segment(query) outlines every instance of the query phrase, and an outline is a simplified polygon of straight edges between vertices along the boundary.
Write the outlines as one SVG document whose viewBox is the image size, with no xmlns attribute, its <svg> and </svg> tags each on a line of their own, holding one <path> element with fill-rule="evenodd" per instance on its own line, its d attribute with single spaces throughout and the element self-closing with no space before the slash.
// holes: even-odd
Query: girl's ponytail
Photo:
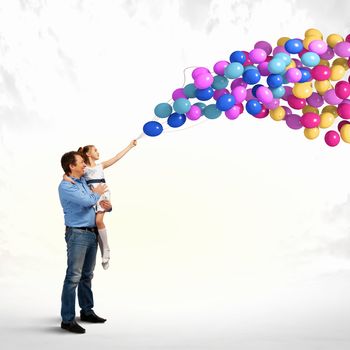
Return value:
<svg viewBox="0 0 350 350">
<path fill-rule="evenodd" d="M 78 152 L 82 157 L 86 165 L 90 165 L 90 163 L 89 158 L 87 154 L 92 146 L 93 145 L 86 145 L 88 146 L 80 147 L 79 148 L 77 152 Z"/>
</svg>

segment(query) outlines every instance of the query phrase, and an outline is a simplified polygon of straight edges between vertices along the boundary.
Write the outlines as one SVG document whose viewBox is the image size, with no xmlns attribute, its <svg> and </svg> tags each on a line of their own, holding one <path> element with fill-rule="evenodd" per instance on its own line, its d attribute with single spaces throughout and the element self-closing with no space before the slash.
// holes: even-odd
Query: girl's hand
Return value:
<svg viewBox="0 0 350 350">
<path fill-rule="evenodd" d="M 137 144 L 137 140 L 132 140 L 129 145 L 130 148 L 132 148 L 136 146 Z"/>
<path fill-rule="evenodd" d="M 69 183 L 75 184 L 74 180 L 70 178 L 70 177 L 65 174 L 63 176 L 63 180 L 66 181 L 71 182 Z"/>
</svg>

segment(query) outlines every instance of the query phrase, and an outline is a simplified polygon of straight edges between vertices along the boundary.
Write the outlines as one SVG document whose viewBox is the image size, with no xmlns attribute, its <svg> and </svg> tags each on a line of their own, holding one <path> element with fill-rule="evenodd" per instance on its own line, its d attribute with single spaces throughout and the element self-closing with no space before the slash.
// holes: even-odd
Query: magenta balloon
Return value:
<svg viewBox="0 0 350 350">
<path fill-rule="evenodd" d="M 322 106 L 324 103 L 323 97 L 317 93 L 315 92 L 313 92 L 311 96 L 306 99 L 307 103 L 313 107 L 317 108 Z"/>
<path fill-rule="evenodd" d="M 334 52 L 332 48 L 328 47 L 326 52 L 325 53 L 320 55 L 320 58 L 325 60 L 329 60 L 333 58 L 334 56 Z"/>
<path fill-rule="evenodd" d="M 234 80 L 233 80 L 230 86 L 231 88 L 232 91 L 236 86 L 240 86 L 247 87 L 247 83 L 242 79 L 244 78 L 238 78 Z"/>
<path fill-rule="evenodd" d="M 174 90 L 172 94 L 172 98 L 174 101 L 180 98 L 186 98 L 187 100 L 187 97 L 184 92 L 184 89 L 183 88 L 179 88 L 175 90 Z"/>
<path fill-rule="evenodd" d="M 343 125 L 348 124 L 350 124 L 350 122 L 346 120 L 343 120 L 339 122 L 337 126 L 339 133 Z"/>
<path fill-rule="evenodd" d="M 284 86 L 285 90 L 285 93 L 282 98 L 283 100 L 287 101 L 289 96 L 292 95 L 292 87 L 288 86 Z"/>
<path fill-rule="evenodd" d="M 343 99 L 342 99 L 336 96 L 335 89 L 331 89 L 327 91 L 326 91 L 323 97 L 324 97 L 324 100 L 329 104 L 333 105 L 337 105 L 342 102 Z"/>
<path fill-rule="evenodd" d="M 329 67 L 322 65 L 316 65 L 311 71 L 312 77 L 316 80 L 320 81 L 327 80 L 329 79 L 331 75 L 331 71 Z"/>
<path fill-rule="evenodd" d="M 222 95 L 229 94 L 229 91 L 226 89 L 218 89 L 220 90 L 215 90 L 213 97 L 216 100 L 218 100 Z"/>
<path fill-rule="evenodd" d="M 259 41 L 255 43 L 254 48 L 258 48 L 263 49 L 266 53 L 267 55 L 271 54 L 272 50 L 272 46 L 266 41 Z"/>
<path fill-rule="evenodd" d="M 286 118 L 284 118 L 288 127 L 295 130 L 300 129 L 303 127 L 300 121 L 300 116 L 299 116 L 295 114 L 289 114 L 284 117 Z"/>
<path fill-rule="evenodd" d="M 288 100 L 287 100 L 290 107 L 292 107 L 294 109 L 303 109 L 306 105 L 306 99 L 300 98 L 295 97 L 292 93 L 288 98 Z"/>
<path fill-rule="evenodd" d="M 263 49 L 259 48 L 255 48 L 249 52 L 249 59 L 250 59 L 252 63 L 261 63 L 265 61 L 267 56 L 266 52 Z"/>
<path fill-rule="evenodd" d="M 199 67 L 195 68 L 192 72 L 192 78 L 194 79 L 200 74 L 206 73 L 210 73 L 210 72 L 207 68 L 203 67 Z"/>
<path fill-rule="evenodd" d="M 241 109 L 240 106 L 236 105 L 235 104 L 232 108 L 226 111 L 225 112 L 226 117 L 231 120 L 233 120 L 237 118 L 241 113 Z"/>
<path fill-rule="evenodd" d="M 258 69 L 261 75 L 264 76 L 268 76 L 270 73 L 268 69 L 268 63 L 269 62 L 265 61 L 263 62 L 258 65 Z"/>
<path fill-rule="evenodd" d="M 350 104 L 346 103 L 340 103 L 337 108 L 337 111 L 338 115 L 344 119 L 350 119 Z"/>
<path fill-rule="evenodd" d="M 328 47 L 327 43 L 322 40 L 314 40 L 309 44 L 308 48 L 310 52 L 311 51 L 319 55 L 321 55 L 327 52 Z"/>
<path fill-rule="evenodd" d="M 291 68 L 289 69 L 288 69 L 285 75 L 286 77 L 289 82 L 294 83 L 299 82 L 302 77 L 302 75 L 301 71 L 297 68 Z"/>
<path fill-rule="evenodd" d="M 350 85 L 348 82 L 344 81 L 338 81 L 335 86 L 335 91 L 336 95 L 340 98 L 345 99 L 350 96 Z"/>
<path fill-rule="evenodd" d="M 305 127 L 308 128 L 314 128 L 319 126 L 320 122 L 320 116 L 317 114 L 312 112 L 308 112 L 304 114 L 303 114 L 301 118 L 300 119 L 301 124 Z"/>
<path fill-rule="evenodd" d="M 186 114 L 186 117 L 191 120 L 196 120 L 200 118 L 202 114 L 200 106 L 192 105 L 190 109 Z"/>
<path fill-rule="evenodd" d="M 346 41 L 342 42 L 340 42 L 335 45 L 334 47 L 334 51 L 338 56 L 343 57 L 350 57 L 350 43 Z"/>
<path fill-rule="evenodd" d="M 202 73 L 198 75 L 197 75 L 195 79 L 194 80 L 194 84 L 196 88 L 201 89 L 205 89 L 209 87 L 210 87 L 214 80 L 213 76 L 209 73 Z"/>
<path fill-rule="evenodd" d="M 247 95 L 247 91 L 245 87 L 241 86 L 236 86 L 232 91 L 232 95 L 234 96 L 236 103 L 237 104 L 242 102 L 246 99 Z"/>
<path fill-rule="evenodd" d="M 339 144 L 340 140 L 340 136 L 339 133 L 333 130 L 329 130 L 325 135 L 325 141 L 328 146 L 333 147 Z"/>
<path fill-rule="evenodd" d="M 229 65 L 229 62 L 225 61 L 218 61 L 214 66 L 213 68 L 215 73 L 219 75 L 224 75 L 225 68 Z"/>
<path fill-rule="evenodd" d="M 263 104 L 267 104 L 270 103 L 273 99 L 273 95 L 270 89 L 264 86 L 260 86 L 256 91 L 256 96 L 260 102 L 261 101 Z"/>
</svg>

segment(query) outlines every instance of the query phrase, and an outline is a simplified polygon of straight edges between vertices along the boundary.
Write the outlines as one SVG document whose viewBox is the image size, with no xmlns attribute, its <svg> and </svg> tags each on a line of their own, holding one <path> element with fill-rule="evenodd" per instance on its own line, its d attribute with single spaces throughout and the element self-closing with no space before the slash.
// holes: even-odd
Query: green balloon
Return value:
<svg viewBox="0 0 350 350">
<path fill-rule="evenodd" d="M 204 110 L 203 114 L 209 119 L 215 119 L 219 117 L 221 115 L 222 111 L 219 110 L 216 106 L 216 104 L 209 104 Z"/>
<path fill-rule="evenodd" d="M 217 90 L 223 89 L 227 87 L 229 81 L 228 80 L 226 77 L 217 75 L 217 76 L 214 77 L 214 82 L 212 83 L 212 87 Z"/>
<path fill-rule="evenodd" d="M 187 98 L 194 98 L 195 96 L 196 87 L 195 86 L 193 83 L 189 83 L 191 84 L 187 84 L 184 88 L 184 94 L 185 94 Z"/>
<path fill-rule="evenodd" d="M 157 105 L 154 110 L 155 115 L 160 118 L 167 118 L 172 112 L 172 108 L 170 104 L 166 103 L 161 103 Z"/>
</svg>

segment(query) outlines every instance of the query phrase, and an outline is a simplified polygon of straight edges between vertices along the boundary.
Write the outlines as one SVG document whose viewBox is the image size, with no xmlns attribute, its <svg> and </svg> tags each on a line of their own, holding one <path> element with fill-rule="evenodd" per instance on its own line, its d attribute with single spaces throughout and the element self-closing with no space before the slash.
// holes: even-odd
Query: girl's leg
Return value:
<svg viewBox="0 0 350 350">
<path fill-rule="evenodd" d="M 102 260 L 102 265 L 105 270 L 109 267 L 110 251 L 108 243 L 107 233 L 103 220 L 104 216 L 104 212 L 97 212 L 96 215 L 96 223 L 98 230 L 99 235 L 98 237 L 98 241 L 101 252 Z"/>
</svg>

